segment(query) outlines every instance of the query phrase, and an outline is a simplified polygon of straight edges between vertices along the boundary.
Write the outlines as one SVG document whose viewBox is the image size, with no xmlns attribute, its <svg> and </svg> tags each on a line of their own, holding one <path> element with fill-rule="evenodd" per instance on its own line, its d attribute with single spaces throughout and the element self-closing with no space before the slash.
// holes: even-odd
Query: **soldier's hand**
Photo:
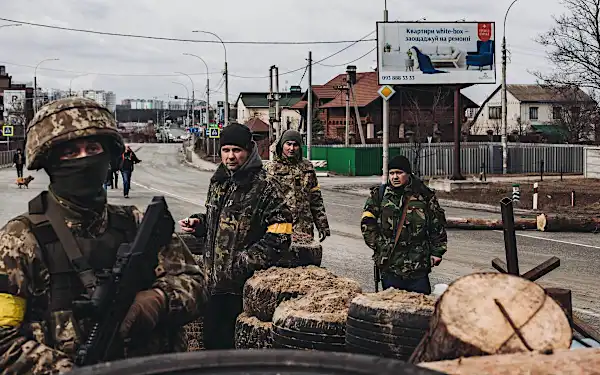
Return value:
<svg viewBox="0 0 600 375">
<path fill-rule="evenodd" d="M 319 230 L 319 238 L 320 242 L 323 242 L 326 238 L 327 237 L 331 235 L 330 230 L 328 229 L 322 229 L 324 230 Z"/>
<path fill-rule="evenodd" d="M 140 332 L 148 332 L 153 330 L 159 322 L 161 317 L 167 311 L 166 296 L 160 289 L 150 289 L 138 293 L 126 316 L 121 325 L 119 332 L 122 338 L 130 337 Z"/>
<path fill-rule="evenodd" d="M 442 259 L 442 258 L 434 256 L 430 256 L 431 265 L 433 266 L 437 266 L 441 263 Z"/>
<path fill-rule="evenodd" d="M 196 218 L 188 218 L 181 220 L 178 222 L 183 232 L 188 233 L 194 233 L 196 230 L 196 226 L 200 223 L 200 219 Z"/>
</svg>

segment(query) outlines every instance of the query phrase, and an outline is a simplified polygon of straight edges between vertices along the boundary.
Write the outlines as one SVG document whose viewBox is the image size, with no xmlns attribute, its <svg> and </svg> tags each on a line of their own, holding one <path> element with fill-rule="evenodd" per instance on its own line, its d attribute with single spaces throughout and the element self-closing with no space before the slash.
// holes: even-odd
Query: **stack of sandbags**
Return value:
<svg viewBox="0 0 600 375">
<path fill-rule="evenodd" d="M 243 292 L 243 312 L 238 318 L 236 326 L 236 348 L 267 348 L 272 346 L 272 323 L 273 315 L 278 306 L 284 301 L 321 291 L 329 290 L 352 291 L 359 294 L 361 290 L 357 281 L 339 277 L 327 270 L 316 266 L 308 266 L 304 267 L 286 268 L 272 267 L 266 270 L 256 272 L 245 284 Z"/>
<path fill-rule="evenodd" d="M 432 296 L 390 288 L 378 293 L 372 293 L 362 294 L 353 299 L 349 307 L 346 330 L 345 342 L 347 351 L 361 354 L 374 355 L 404 360 L 408 359 L 427 331 L 430 319 L 433 314 L 436 298 Z"/>
<path fill-rule="evenodd" d="M 456 359 L 462 357 L 481 356 L 536 351 L 551 351 L 571 348 L 572 332 L 568 319 L 560 306 L 538 285 L 523 278 L 507 274 L 493 273 L 477 273 L 462 277 L 452 283 L 437 302 L 427 333 L 409 360 L 414 363 L 440 361 Z"/>
</svg>

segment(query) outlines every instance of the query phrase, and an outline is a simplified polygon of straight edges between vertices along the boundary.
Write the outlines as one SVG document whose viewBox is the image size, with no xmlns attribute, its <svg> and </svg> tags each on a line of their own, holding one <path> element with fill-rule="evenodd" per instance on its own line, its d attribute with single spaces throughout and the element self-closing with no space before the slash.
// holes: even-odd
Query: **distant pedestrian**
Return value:
<svg viewBox="0 0 600 375">
<path fill-rule="evenodd" d="M 381 275 L 383 289 L 392 288 L 427 294 L 431 294 L 429 275 L 433 266 L 439 265 L 447 248 L 446 220 L 444 211 L 440 206 L 433 191 L 412 173 L 410 161 L 405 156 L 397 156 L 389 162 L 388 183 L 373 188 L 364 208 L 361 220 L 361 228 L 365 242 L 374 252 L 374 261 Z"/>
<path fill-rule="evenodd" d="M 121 164 L 120 165 L 120 169 L 123 179 L 123 194 L 125 198 L 129 198 L 129 192 L 131 183 L 131 179 L 132 173 L 134 169 L 134 165 L 141 162 L 130 147 L 128 144 L 125 151 L 122 156 Z"/>
<path fill-rule="evenodd" d="M 22 179 L 23 175 L 23 169 L 26 161 L 24 153 L 23 153 L 21 148 L 18 148 L 16 152 L 13 157 L 13 163 L 16 168 L 17 172 L 17 177 Z"/>
</svg>

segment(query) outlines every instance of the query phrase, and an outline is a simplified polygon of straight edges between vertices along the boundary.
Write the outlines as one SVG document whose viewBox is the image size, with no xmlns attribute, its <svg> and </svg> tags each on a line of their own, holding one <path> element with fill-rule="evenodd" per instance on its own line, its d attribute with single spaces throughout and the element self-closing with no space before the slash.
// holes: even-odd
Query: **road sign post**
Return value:
<svg viewBox="0 0 600 375">
<path fill-rule="evenodd" d="M 383 99 L 383 160 L 382 183 L 387 183 L 388 173 L 389 147 L 389 99 L 396 93 L 392 86 L 388 85 L 384 85 L 379 89 L 378 93 Z"/>
</svg>

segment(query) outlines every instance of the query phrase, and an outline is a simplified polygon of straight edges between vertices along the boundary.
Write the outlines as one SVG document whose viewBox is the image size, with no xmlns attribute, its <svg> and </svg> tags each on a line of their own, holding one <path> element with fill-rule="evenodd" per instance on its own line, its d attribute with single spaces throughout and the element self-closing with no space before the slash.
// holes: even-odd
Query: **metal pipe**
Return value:
<svg viewBox="0 0 600 375">
<path fill-rule="evenodd" d="M 503 130 L 501 138 L 503 154 L 503 174 L 508 174 L 508 137 L 507 114 L 507 92 L 506 69 L 507 60 L 506 41 L 506 23 L 508 14 L 512 6 L 519 0 L 514 0 L 509 6 L 505 14 L 503 25 L 502 52 L 502 87 L 501 91 L 502 111 L 502 122 Z"/>
</svg>

